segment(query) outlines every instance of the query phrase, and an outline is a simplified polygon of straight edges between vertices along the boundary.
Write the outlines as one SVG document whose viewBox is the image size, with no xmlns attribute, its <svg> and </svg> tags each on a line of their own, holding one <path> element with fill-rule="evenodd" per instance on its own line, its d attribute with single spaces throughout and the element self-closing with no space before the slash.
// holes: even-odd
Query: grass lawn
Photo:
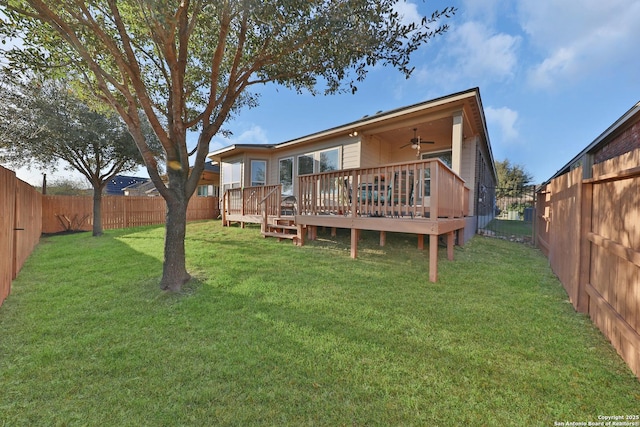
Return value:
<svg viewBox="0 0 640 427">
<path fill-rule="evenodd" d="M 533 225 L 531 222 L 527 222 L 520 220 L 512 220 L 500 219 L 494 218 L 485 228 L 485 229 L 494 231 L 496 234 L 504 236 L 522 236 L 531 238 L 533 231 Z"/>
<path fill-rule="evenodd" d="M 428 251 L 417 251 L 415 236 L 388 234 L 386 247 L 379 248 L 377 233 L 363 233 L 357 261 L 349 258 L 349 235 L 342 231 L 335 239 L 320 233 L 320 239 L 301 248 L 273 239 L 261 239 L 258 228 L 222 228 L 219 221 L 191 223 L 188 227 L 187 253 L 189 268 L 196 278 L 178 295 L 159 292 L 164 228 L 158 226 L 112 231 L 97 239 L 88 233 L 43 238 L 13 285 L 13 292 L 0 309 L 0 426 L 68 425 L 159 426 L 195 425 L 342 426 L 552 425 L 556 422 L 598 422 L 598 416 L 631 415 L 640 413 L 640 383 L 586 317 L 573 311 L 562 288 L 539 251 L 523 245 L 478 236 L 455 252 L 456 261 L 447 262 L 445 248 L 440 250 L 439 282 L 428 282 Z"/>
</svg>

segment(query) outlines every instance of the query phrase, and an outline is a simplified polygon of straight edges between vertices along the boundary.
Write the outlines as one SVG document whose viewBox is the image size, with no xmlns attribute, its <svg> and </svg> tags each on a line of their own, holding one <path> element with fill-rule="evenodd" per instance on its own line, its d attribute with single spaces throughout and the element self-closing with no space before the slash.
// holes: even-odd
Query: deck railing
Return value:
<svg viewBox="0 0 640 427">
<path fill-rule="evenodd" d="M 326 214 L 376 217 L 451 218 L 463 217 L 469 214 L 469 190 L 465 185 L 464 181 L 439 159 L 431 159 L 369 168 L 342 170 L 299 176 L 298 211 L 300 215 L 321 215 Z"/>
<path fill-rule="evenodd" d="M 278 216 L 281 203 L 281 191 L 272 191 L 282 186 L 279 184 L 276 185 L 270 185 L 230 189 L 225 192 L 224 197 L 224 212 L 228 215 L 233 215 L 262 216 L 264 212 L 264 207 L 267 206 L 268 215 Z M 265 204 L 264 200 L 267 195 L 269 200 Z"/>
</svg>

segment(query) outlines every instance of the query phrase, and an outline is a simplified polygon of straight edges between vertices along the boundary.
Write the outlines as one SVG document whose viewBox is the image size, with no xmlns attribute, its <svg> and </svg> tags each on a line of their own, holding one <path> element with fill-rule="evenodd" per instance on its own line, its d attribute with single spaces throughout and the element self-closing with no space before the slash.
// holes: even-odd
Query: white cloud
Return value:
<svg viewBox="0 0 640 427">
<path fill-rule="evenodd" d="M 417 69 L 415 74 L 417 81 L 435 83 L 441 87 L 461 86 L 479 86 L 495 82 L 502 82 L 510 80 L 514 77 L 518 63 L 517 51 L 520 44 L 520 37 L 496 31 L 479 22 L 469 21 L 457 26 L 453 27 L 446 36 L 446 42 L 441 48 L 436 59 L 424 68 Z"/>
<path fill-rule="evenodd" d="M 509 0 L 484 0 L 480 1 L 476 0 L 463 0 L 463 5 L 460 9 L 460 12 L 466 16 L 467 20 L 474 21 L 480 21 L 491 25 L 495 23 L 500 15 L 504 15 L 511 12 L 509 10 L 514 4 Z"/>
<path fill-rule="evenodd" d="M 210 150 L 236 144 L 269 144 L 269 140 L 266 131 L 258 125 L 252 124 L 250 127 L 237 134 L 234 133 L 227 138 L 220 136 L 214 138 L 211 144 Z"/>
<path fill-rule="evenodd" d="M 394 4 L 393 8 L 401 17 L 401 22 L 406 25 L 413 23 L 420 23 L 422 18 L 421 14 L 418 12 L 418 8 L 416 4 L 409 2 L 405 1 L 401 1 Z"/>
<path fill-rule="evenodd" d="M 640 3 L 636 0 L 612 0 L 605 2 L 598 0 L 555 0 L 542 2 L 538 0 L 521 0 L 519 4 L 519 15 L 520 25 L 527 34 L 529 43 L 544 57 L 532 66 L 529 75 L 529 83 L 536 87 L 550 87 L 568 82 L 581 80 L 587 76 L 600 75 L 607 71 L 631 64 L 632 72 L 640 72 L 640 63 L 630 57 L 637 49 L 637 42 L 640 38 Z"/>
<path fill-rule="evenodd" d="M 489 128 L 493 125 L 497 126 L 504 142 L 511 142 L 516 141 L 519 137 L 519 133 L 516 127 L 518 120 L 518 112 L 506 107 L 495 108 L 491 107 L 487 107 L 484 109 Z"/>
</svg>

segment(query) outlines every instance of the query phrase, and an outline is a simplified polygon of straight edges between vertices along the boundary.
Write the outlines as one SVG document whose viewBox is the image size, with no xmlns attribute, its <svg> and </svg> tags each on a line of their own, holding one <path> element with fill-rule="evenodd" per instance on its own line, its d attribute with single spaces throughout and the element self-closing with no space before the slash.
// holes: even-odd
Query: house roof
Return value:
<svg viewBox="0 0 640 427">
<path fill-rule="evenodd" d="M 123 195 L 123 189 L 136 183 L 145 182 L 149 180 L 148 178 L 137 177 L 131 176 L 117 175 L 110 179 L 106 186 L 106 193 L 112 195 Z"/>
<path fill-rule="evenodd" d="M 618 131 L 637 115 L 640 115 L 640 101 L 639 101 L 603 132 L 599 136 L 561 168 L 551 177 L 545 182 L 547 183 L 556 178 L 570 171 L 575 164 L 586 154 L 593 153 L 597 151 L 612 140 L 616 136 Z"/>
<path fill-rule="evenodd" d="M 153 182 L 149 178 L 148 180 L 135 183 L 128 186 L 123 189 L 123 191 L 128 190 L 134 190 L 140 193 L 143 193 L 149 195 L 159 195 L 159 193 Z"/>
<path fill-rule="evenodd" d="M 360 119 L 298 138 L 273 145 L 259 144 L 234 144 L 211 152 L 207 157 L 220 161 L 221 157 L 231 154 L 257 150 L 264 151 L 276 150 L 289 147 L 293 145 L 309 143 L 341 135 L 357 132 L 365 132 L 372 129 L 382 129 L 388 122 L 389 126 L 396 126 L 394 122 L 411 120 L 412 117 L 422 114 L 428 110 L 446 110 L 450 118 L 450 112 L 446 109 L 451 108 L 463 109 L 465 105 L 468 107 L 465 119 L 468 128 L 472 128 L 483 136 L 487 144 L 489 155 L 493 165 L 493 157 L 480 96 L 479 88 L 473 88 L 468 90 L 388 111 L 365 116 Z M 404 131 L 409 132 L 414 125 L 406 125 Z M 407 137 L 403 135 L 403 139 L 410 140 L 411 134 Z"/>
</svg>

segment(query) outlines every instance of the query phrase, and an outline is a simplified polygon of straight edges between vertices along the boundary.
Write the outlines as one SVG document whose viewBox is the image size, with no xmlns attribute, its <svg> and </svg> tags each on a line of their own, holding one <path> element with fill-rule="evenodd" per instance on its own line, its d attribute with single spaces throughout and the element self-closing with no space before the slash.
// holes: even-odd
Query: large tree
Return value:
<svg viewBox="0 0 640 427">
<path fill-rule="evenodd" d="M 124 122 L 113 110 L 104 108 L 100 111 L 79 98 L 66 80 L 56 80 L 7 76 L 0 83 L 0 159 L 13 165 L 36 164 L 46 169 L 53 169 L 60 159 L 71 170 L 76 170 L 86 178 L 93 188 L 93 236 L 100 236 L 103 232 L 101 217 L 102 195 L 106 184 L 117 174 L 132 170 L 143 164 L 143 160 Z M 157 154 L 160 150 L 157 140 L 147 124 L 146 137 Z"/>
<path fill-rule="evenodd" d="M 498 180 L 498 188 L 495 194 L 499 197 L 508 196 L 516 196 L 522 193 L 524 187 L 531 183 L 533 179 L 532 175 L 526 171 L 522 165 L 512 164 L 507 158 L 503 161 L 496 162 L 496 169 Z"/>
<path fill-rule="evenodd" d="M 22 39 L 25 45 L 10 56 L 13 68 L 21 64 L 65 67 L 83 77 L 88 89 L 115 109 L 127 124 L 145 161 L 150 176 L 167 204 L 165 254 L 161 288 L 177 291 L 190 277 L 186 270 L 184 245 L 187 203 L 196 188 L 208 151 L 209 143 L 231 114 L 243 106 L 256 104 L 257 98 L 249 91 L 252 86 L 272 82 L 318 94 L 317 82 L 323 82 L 326 94 L 355 89 L 355 84 L 366 77 L 367 68 L 379 64 L 394 66 L 408 77 L 411 72 L 410 57 L 421 45 L 448 28 L 441 22 L 455 12 L 452 7 L 437 11 L 420 22 L 405 24 L 395 7 L 397 0 L 115 0 L 0 0 L 7 18 L 1 28 L 5 35 Z M 168 184 L 161 181 L 156 160 L 140 127 L 139 108 L 146 114 L 166 153 Z M 189 152 L 186 137 L 189 130 L 198 130 L 197 145 Z M 189 169 L 189 157 L 195 153 L 194 167 Z"/>
</svg>

